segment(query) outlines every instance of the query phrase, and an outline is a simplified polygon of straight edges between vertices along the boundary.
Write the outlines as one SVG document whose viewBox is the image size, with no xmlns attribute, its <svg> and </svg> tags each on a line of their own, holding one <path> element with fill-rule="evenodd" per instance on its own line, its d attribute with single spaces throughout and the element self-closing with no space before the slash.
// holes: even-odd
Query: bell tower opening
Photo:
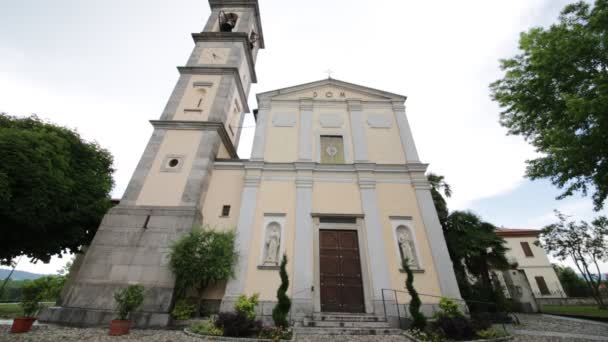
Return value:
<svg viewBox="0 0 608 342">
<path fill-rule="evenodd" d="M 218 16 L 220 32 L 232 32 L 236 25 L 238 19 L 238 15 L 234 13 L 225 13 L 224 11 L 220 11 Z"/>
</svg>

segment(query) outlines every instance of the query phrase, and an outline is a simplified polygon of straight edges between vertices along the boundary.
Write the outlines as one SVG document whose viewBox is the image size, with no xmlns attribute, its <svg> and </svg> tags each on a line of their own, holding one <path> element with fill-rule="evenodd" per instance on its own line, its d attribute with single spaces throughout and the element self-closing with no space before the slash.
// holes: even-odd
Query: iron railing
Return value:
<svg viewBox="0 0 608 342">
<path fill-rule="evenodd" d="M 404 320 L 409 319 L 409 302 L 405 303 L 407 301 L 400 302 L 398 294 L 405 294 L 409 299 L 409 293 L 403 290 L 389 289 L 381 289 L 384 313 L 386 319 L 394 313 L 389 311 L 391 308 L 387 309 L 387 304 L 391 306 L 394 302 L 396 316 L 399 322 L 399 327 L 403 329 L 404 327 Z M 481 301 L 460 299 L 421 293 L 417 293 L 421 297 L 427 297 L 439 299 L 444 298 L 448 298 L 459 303 L 464 312 L 468 317 L 472 314 L 469 306 L 475 305 L 490 308 L 494 308 L 492 312 L 501 314 L 510 320 L 515 324 L 519 324 L 519 320 L 515 314 L 505 309 L 502 309 L 495 303 Z M 499 315 L 494 315 L 494 317 L 489 316 L 483 317 L 495 324 L 500 323 L 504 331 L 506 332 L 505 319 L 499 319 Z M 436 305 L 431 306 L 434 315 L 436 311 Z M 386 293 L 392 293 L 392 298 L 387 298 Z"/>
</svg>

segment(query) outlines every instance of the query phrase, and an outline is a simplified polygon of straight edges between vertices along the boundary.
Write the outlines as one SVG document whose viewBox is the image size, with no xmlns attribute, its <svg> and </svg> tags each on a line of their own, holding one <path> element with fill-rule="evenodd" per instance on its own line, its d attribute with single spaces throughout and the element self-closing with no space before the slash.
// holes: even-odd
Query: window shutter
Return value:
<svg viewBox="0 0 608 342">
<path fill-rule="evenodd" d="M 539 289 L 542 295 L 550 295 L 550 292 L 544 279 L 544 277 L 540 276 L 536 276 L 535 279 Z"/>
<path fill-rule="evenodd" d="M 533 257 L 534 255 L 528 242 L 520 242 L 522 248 L 526 257 Z"/>
</svg>

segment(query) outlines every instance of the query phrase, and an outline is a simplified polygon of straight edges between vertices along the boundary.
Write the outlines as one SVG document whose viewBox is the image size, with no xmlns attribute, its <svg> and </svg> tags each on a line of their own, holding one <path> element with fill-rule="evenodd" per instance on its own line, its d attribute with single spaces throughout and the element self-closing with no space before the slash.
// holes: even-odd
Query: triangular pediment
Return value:
<svg viewBox="0 0 608 342">
<path fill-rule="evenodd" d="M 350 100 L 373 101 L 405 101 L 405 96 L 387 92 L 350 83 L 334 79 L 326 79 L 318 81 L 261 93 L 257 95 L 258 101 L 269 99 L 274 100 L 296 100 L 300 99 L 335 100 Z"/>
</svg>

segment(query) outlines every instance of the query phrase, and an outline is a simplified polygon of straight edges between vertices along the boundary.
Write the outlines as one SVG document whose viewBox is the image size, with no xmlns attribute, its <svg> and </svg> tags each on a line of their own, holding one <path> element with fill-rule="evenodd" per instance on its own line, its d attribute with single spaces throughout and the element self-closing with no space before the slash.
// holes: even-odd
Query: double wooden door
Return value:
<svg viewBox="0 0 608 342">
<path fill-rule="evenodd" d="M 361 266 L 357 232 L 354 230 L 320 230 L 319 246 L 320 248 L 320 289 L 321 311 L 328 312 L 365 312 L 361 271 Z"/>
</svg>

